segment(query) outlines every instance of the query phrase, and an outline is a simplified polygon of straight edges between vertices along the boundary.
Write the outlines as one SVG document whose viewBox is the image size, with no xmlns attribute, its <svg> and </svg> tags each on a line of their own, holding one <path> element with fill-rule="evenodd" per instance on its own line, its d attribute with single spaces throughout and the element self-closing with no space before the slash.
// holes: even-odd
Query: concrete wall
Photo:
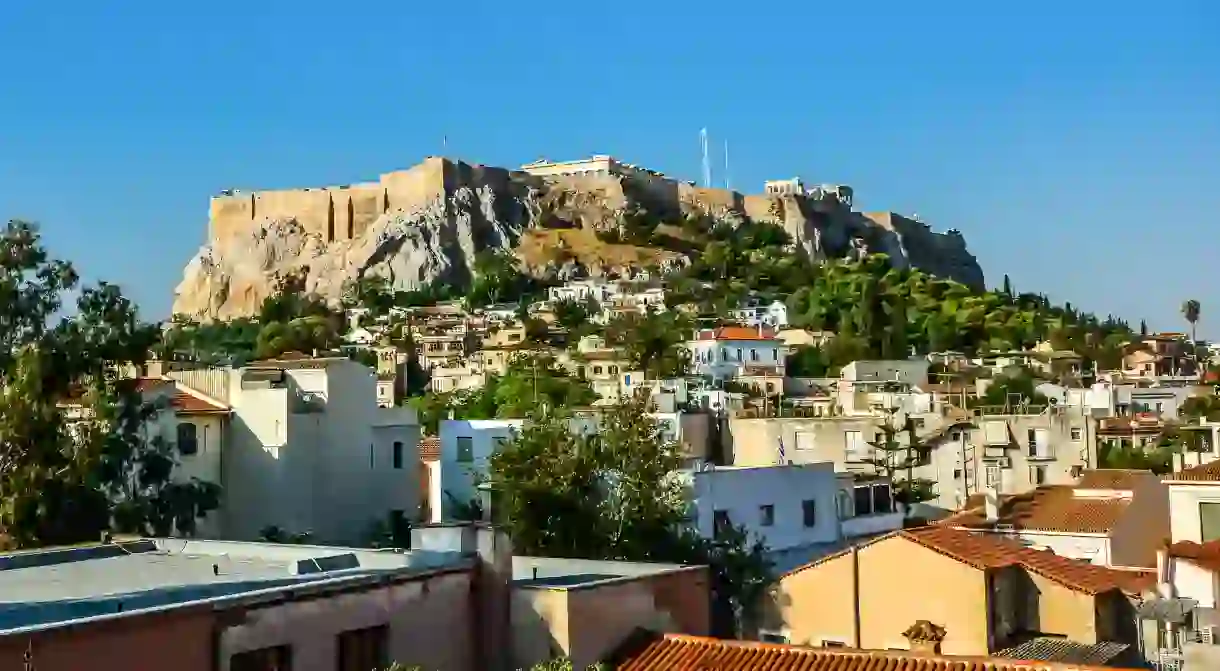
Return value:
<svg viewBox="0 0 1220 671">
<path fill-rule="evenodd" d="M 527 668 L 540 661 L 560 655 L 570 657 L 574 668 L 581 669 L 605 659 L 638 628 L 659 632 L 708 635 L 710 628 L 709 578 L 706 569 L 700 568 L 616 579 L 577 587 L 518 586 L 514 588 L 513 613 L 514 641 L 514 668 Z"/>
<path fill-rule="evenodd" d="M 213 671 L 213 637 L 214 613 L 209 608 L 121 618 L 80 627 L 67 627 L 26 635 L 0 636 L 0 669 L 17 671 L 24 668 L 24 656 L 28 648 L 32 652 L 33 669 L 40 671 L 80 671 L 87 669 L 118 667 L 128 671 Z"/>
<path fill-rule="evenodd" d="M 440 442 L 439 477 L 430 496 L 429 507 L 433 515 L 432 523 L 453 520 L 455 502 L 466 503 L 479 497 L 475 485 L 488 473 L 489 459 L 495 449 L 496 441 L 510 439 L 524 424 L 524 420 L 446 420 L 441 422 L 438 434 Z M 469 462 L 458 461 L 458 438 L 471 438 L 473 460 Z"/>
<path fill-rule="evenodd" d="M 1220 484 L 1196 484 L 1173 484 L 1169 485 L 1170 527 L 1170 535 L 1173 542 L 1188 541 L 1203 543 L 1200 512 L 1200 503 L 1220 503 Z"/>
<path fill-rule="evenodd" d="M 389 660 L 437 671 L 475 671 L 471 603 L 471 573 L 451 572 L 378 588 L 248 610 L 240 622 L 222 630 L 219 642 L 220 663 L 218 671 L 229 671 L 229 660 L 236 653 L 288 644 L 293 651 L 292 667 L 294 671 L 330 671 L 335 668 L 337 636 L 343 632 L 382 625 L 389 626 Z M 178 668 L 168 665 L 160 668 Z"/>
</svg>

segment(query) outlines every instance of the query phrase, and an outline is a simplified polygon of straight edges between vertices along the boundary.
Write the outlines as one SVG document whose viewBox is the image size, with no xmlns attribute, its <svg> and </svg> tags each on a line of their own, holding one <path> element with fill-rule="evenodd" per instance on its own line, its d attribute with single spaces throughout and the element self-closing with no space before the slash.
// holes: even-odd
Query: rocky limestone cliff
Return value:
<svg viewBox="0 0 1220 671">
<path fill-rule="evenodd" d="M 592 275 L 650 266 L 672 267 L 685 261 L 674 251 L 604 243 L 595 233 L 614 226 L 624 211 L 641 209 L 666 218 L 696 211 L 724 219 L 767 221 L 783 226 L 793 237 L 799 252 L 821 259 L 884 251 L 899 265 L 911 265 L 981 288 L 982 271 L 957 232 L 935 233 L 928 226 L 896 214 L 859 214 L 830 196 L 818 199 L 801 195 L 744 195 L 724 190 L 700 188 L 653 175 L 540 177 L 520 172 L 432 158 L 409 170 L 382 175 L 378 182 L 330 188 L 271 192 L 226 192 L 212 200 L 209 240 L 189 262 L 175 294 L 173 312 L 205 320 L 251 315 L 284 275 L 299 274 L 308 290 L 337 300 L 348 281 L 368 276 L 385 277 L 396 290 L 411 290 L 431 282 L 467 283 L 476 253 L 489 248 L 512 249 L 533 273 L 561 278 L 576 268 Z"/>
</svg>

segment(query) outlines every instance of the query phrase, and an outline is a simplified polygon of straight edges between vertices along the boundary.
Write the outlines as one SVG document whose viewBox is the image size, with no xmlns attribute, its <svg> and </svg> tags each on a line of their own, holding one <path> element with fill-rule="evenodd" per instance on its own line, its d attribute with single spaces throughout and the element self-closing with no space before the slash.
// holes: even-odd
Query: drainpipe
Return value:
<svg viewBox="0 0 1220 671">
<path fill-rule="evenodd" d="M 854 647 L 858 649 L 862 648 L 860 589 L 858 546 L 853 544 L 851 550 L 852 572 L 853 617 Z"/>
</svg>

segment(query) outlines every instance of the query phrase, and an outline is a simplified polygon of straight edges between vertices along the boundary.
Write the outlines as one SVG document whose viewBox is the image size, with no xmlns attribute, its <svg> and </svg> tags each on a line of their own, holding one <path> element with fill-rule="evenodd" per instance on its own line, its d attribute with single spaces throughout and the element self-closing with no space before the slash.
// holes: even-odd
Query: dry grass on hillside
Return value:
<svg viewBox="0 0 1220 671">
<path fill-rule="evenodd" d="M 660 249 L 607 243 L 598 239 L 594 231 L 581 228 L 567 229 L 536 229 L 525 232 L 515 252 L 530 267 L 541 267 L 552 261 L 561 263 L 569 259 L 574 259 L 587 267 L 598 265 L 620 266 L 627 265 L 645 266 L 676 257 L 675 253 Z"/>
</svg>

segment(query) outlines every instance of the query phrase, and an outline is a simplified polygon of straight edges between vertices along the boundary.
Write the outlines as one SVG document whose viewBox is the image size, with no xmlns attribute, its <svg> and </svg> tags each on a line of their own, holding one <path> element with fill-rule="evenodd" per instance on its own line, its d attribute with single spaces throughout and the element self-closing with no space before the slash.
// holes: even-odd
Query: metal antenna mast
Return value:
<svg viewBox="0 0 1220 671">
<path fill-rule="evenodd" d="M 705 188 L 711 188 L 711 181 L 712 177 L 711 166 L 709 158 L 708 135 L 707 127 L 701 129 L 700 134 L 702 157 L 703 182 Z"/>
<path fill-rule="evenodd" d="M 724 181 L 726 190 L 731 190 L 731 174 L 729 168 L 729 144 L 727 138 L 724 143 Z"/>
</svg>

